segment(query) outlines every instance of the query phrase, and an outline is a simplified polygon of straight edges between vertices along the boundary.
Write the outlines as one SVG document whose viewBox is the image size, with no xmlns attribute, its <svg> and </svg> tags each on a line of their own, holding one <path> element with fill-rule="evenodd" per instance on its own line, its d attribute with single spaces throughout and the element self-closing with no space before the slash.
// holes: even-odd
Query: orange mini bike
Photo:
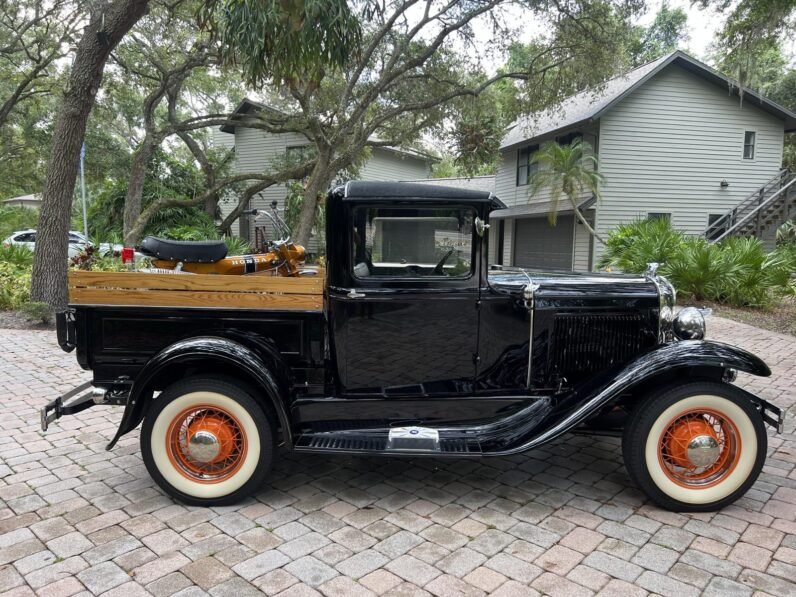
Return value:
<svg viewBox="0 0 796 597">
<path fill-rule="evenodd" d="M 254 274 L 292 277 L 318 274 L 314 269 L 304 269 L 305 257 L 305 248 L 292 242 L 289 228 L 277 211 L 276 202 L 272 202 L 273 213 L 255 209 L 243 212 L 258 217 L 265 216 L 270 220 L 282 238 L 268 242 L 268 250 L 264 253 L 228 256 L 228 248 L 224 240 L 192 241 L 178 241 L 149 236 L 143 240 L 138 250 L 143 254 L 153 259 L 154 267 L 144 271 L 155 273 L 209 274 L 232 275 L 247 275 Z"/>
</svg>

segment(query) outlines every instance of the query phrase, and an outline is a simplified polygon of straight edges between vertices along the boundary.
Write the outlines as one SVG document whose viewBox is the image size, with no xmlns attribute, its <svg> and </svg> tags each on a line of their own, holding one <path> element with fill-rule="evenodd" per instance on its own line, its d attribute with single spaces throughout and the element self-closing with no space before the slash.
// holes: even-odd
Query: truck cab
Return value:
<svg viewBox="0 0 796 597">
<path fill-rule="evenodd" d="M 59 341 L 65 350 L 77 349 L 78 363 L 93 372 L 93 381 L 46 405 L 41 415 L 44 429 L 58 418 L 97 405 L 124 405 L 119 431 L 109 446 L 141 424 L 141 449 L 149 472 L 167 493 L 191 505 L 217 505 L 235 502 L 261 487 L 279 450 L 392 456 L 479 457 L 516 455 L 571 433 L 597 433 L 621 436 L 629 469 L 636 483 L 656 502 L 670 509 L 711 510 L 738 499 L 755 480 L 765 459 L 765 423 L 782 428 L 779 408 L 731 384 L 737 371 L 770 376 L 769 368 L 757 357 L 735 347 L 707 341 L 703 313 L 691 307 L 675 313 L 675 289 L 651 267 L 645 275 L 544 272 L 489 266 L 488 253 L 489 212 L 505 206 L 491 193 L 420 184 L 349 182 L 327 195 L 326 270 L 294 277 L 87 273 L 71 277 L 70 309 L 58 316 Z"/>
</svg>

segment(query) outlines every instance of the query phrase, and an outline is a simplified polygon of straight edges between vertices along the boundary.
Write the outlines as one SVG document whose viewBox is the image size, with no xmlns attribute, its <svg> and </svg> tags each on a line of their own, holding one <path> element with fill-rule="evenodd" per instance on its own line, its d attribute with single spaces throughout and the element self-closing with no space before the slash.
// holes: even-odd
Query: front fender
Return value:
<svg viewBox="0 0 796 597">
<path fill-rule="evenodd" d="M 620 369 L 576 388 L 556 405 L 548 416 L 549 424 L 545 425 L 544 430 L 523 444 L 497 454 L 504 455 L 520 453 L 552 440 L 569 431 L 624 393 L 641 384 L 664 373 L 674 373 L 679 370 L 698 368 L 735 369 L 764 377 L 770 376 L 771 370 L 760 358 L 740 348 L 723 343 L 699 340 L 690 340 L 661 345 L 635 359 Z"/>
<path fill-rule="evenodd" d="M 287 445 L 291 444 L 289 421 L 278 378 L 255 351 L 239 342 L 226 338 L 214 336 L 204 336 L 181 340 L 165 348 L 149 360 L 137 376 L 131 388 L 121 422 L 116 434 L 107 447 L 109 451 L 122 436 L 135 428 L 143 418 L 150 395 L 151 384 L 160 373 L 171 366 L 199 361 L 212 361 L 225 364 L 234 369 L 241 370 L 257 382 L 270 401 L 278 417 Z"/>
</svg>

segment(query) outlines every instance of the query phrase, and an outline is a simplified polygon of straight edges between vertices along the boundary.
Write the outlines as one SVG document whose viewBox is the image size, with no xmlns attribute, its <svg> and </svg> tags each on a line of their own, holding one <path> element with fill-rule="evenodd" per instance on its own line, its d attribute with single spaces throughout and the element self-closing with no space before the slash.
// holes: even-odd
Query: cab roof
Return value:
<svg viewBox="0 0 796 597">
<path fill-rule="evenodd" d="M 370 200 L 410 199 L 418 201 L 450 201 L 460 203 L 489 203 L 491 209 L 503 209 L 507 207 L 496 197 L 491 192 L 485 191 L 427 184 L 402 182 L 381 182 L 351 181 L 331 193 L 345 201 Z"/>
</svg>

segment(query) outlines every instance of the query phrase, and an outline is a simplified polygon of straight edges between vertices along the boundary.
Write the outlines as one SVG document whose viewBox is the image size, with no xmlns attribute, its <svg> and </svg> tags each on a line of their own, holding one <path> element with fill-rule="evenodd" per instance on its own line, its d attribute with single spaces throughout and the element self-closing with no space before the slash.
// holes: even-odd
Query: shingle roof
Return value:
<svg viewBox="0 0 796 597">
<path fill-rule="evenodd" d="M 598 88 L 589 89 L 569 97 L 551 109 L 522 117 L 511 125 L 501 144 L 500 149 L 506 149 L 558 131 L 562 131 L 596 119 L 631 92 L 650 78 L 671 64 L 676 63 L 695 74 L 726 89 L 735 86 L 734 93 L 738 93 L 737 85 L 726 76 L 680 51 L 676 51 L 610 80 Z M 796 129 L 796 114 L 749 89 L 744 88 L 744 102 L 753 101 L 756 106 L 784 120 L 786 132 Z"/>
</svg>

